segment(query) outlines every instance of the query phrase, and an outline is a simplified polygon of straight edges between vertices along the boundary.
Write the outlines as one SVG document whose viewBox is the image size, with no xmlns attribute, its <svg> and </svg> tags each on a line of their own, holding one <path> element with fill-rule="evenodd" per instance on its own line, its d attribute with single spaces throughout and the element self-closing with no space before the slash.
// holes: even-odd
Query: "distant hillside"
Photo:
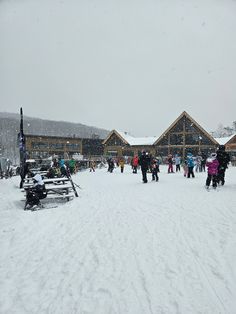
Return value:
<svg viewBox="0 0 236 314">
<path fill-rule="evenodd" d="M 24 116 L 24 133 L 27 134 L 39 135 L 62 136 L 86 138 L 90 138 L 95 136 L 101 139 L 103 139 L 108 135 L 109 131 L 104 129 L 97 128 L 92 126 L 88 126 L 78 123 L 72 123 L 63 121 L 59 121 L 47 120 L 36 118 Z M 0 155 L 10 158 L 13 162 L 17 162 L 19 158 L 19 151 L 17 143 L 17 134 L 19 133 L 20 121 L 20 115 L 13 113 L 0 112 Z"/>
</svg>

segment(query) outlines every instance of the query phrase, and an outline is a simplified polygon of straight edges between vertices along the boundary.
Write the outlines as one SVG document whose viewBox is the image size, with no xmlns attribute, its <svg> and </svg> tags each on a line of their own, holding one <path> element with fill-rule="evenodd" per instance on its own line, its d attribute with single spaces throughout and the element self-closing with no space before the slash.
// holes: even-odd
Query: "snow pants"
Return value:
<svg viewBox="0 0 236 314">
<path fill-rule="evenodd" d="M 208 174 L 206 181 L 206 186 L 207 186 L 209 187 L 212 180 L 212 185 L 215 189 L 217 186 L 217 175 L 214 175 Z"/>
<path fill-rule="evenodd" d="M 154 180 L 158 181 L 159 180 L 158 173 L 157 169 L 156 169 L 152 171 L 152 178 L 153 182 Z"/>
<path fill-rule="evenodd" d="M 226 169 L 224 168 L 222 168 L 218 170 L 217 180 L 218 184 L 224 185 L 225 181 L 225 173 Z"/>
<path fill-rule="evenodd" d="M 194 172 L 193 171 L 194 167 L 188 167 L 188 173 L 187 177 L 190 178 L 190 174 L 194 179 L 195 175 L 194 177 Z"/>
<path fill-rule="evenodd" d="M 168 169 L 168 173 L 173 173 L 174 172 L 173 169 L 173 164 L 169 164 Z"/>
<path fill-rule="evenodd" d="M 180 171 L 180 164 L 177 164 L 176 167 L 176 172 Z"/>
<path fill-rule="evenodd" d="M 142 175 L 144 184 L 145 183 L 147 183 L 147 169 L 145 168 L 140 169 L 142 170 Z"/>
</svg>

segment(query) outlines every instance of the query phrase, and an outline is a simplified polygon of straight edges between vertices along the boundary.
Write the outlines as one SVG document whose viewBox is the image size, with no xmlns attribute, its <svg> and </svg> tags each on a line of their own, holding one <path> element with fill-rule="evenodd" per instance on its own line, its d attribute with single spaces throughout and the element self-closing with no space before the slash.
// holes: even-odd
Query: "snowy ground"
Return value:
<svg viewBox="0 0 236 314">
<path fill-rule="evenodd" d="M 61 204 L 57 208 L 45 209 L 37 212 L 23 211 L 22 194 L 18 188 L 19 181 L 17 177 L 7 180 L 0 180 L 0 307 L 0 314 L 32 314 L 36 313 L 87 314 L 170 314 L 174 313 L 187 314 L 203 313 L 208 314 L 227 313 L 236 314 L 236 167 L 228 169 L 226 175 L 226 185 L 218 190 L 207 192 L 204 188 L 206 173 L 200 173 L 193 179 L 185 179 L 182 173 L 167 175 L 165 166 L 161 167 L 160 182 L 150 182 L 150 174 L 148 184 L 141 183 L 141 172 L 136 175 L 131 173 L 130 167 L 126 166 L 125 173 L 121 174 L 117 168 L 112 175 L 104 169 L 91 173 L 86 171 L 74 176 L 74 181 L 81 185 L 82 190 L 78 190 L 80 197 L 70 202 Z"/>
</svg>

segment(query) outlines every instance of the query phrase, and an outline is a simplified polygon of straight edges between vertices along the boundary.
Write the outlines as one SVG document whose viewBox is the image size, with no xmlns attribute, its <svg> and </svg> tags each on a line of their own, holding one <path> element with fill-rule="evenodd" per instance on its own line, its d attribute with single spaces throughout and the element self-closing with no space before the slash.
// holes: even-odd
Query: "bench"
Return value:
<svg viewBox="0 0 236 314">
<path fill-rule="evenodd" d="M 65 184 L 66 182 L 70 182 L 70 180 L 66 177 L 61 177 L 59 178 L 51 178 L 43 179 L 43 182 L 46 184 L 44 185 L 52 184 L 56 184 L 54 185 L 61 184 Z M 24 183 L 23 186 L 24 187 L 32 187 L 34 185 L 33 180 L 33 178 L 27 178 Z"/>
<path fill-rule="evenodd" d="M 52 199 L 64 199 L 68 201 L 74 197 L 74 193 L 71 181 L 66 177 L 63 177 L 59 178 L 52 178 L 44 179 L 43 181 L 45 185 L 45 188 L 47 192 L 47 197 L 45 198 Z M 33 180 L 32 178 L 28 178 L 28 179 L 23 185 L 23 191 L 26 192 L 26 191 L 34 186 Z"/>
</svg>

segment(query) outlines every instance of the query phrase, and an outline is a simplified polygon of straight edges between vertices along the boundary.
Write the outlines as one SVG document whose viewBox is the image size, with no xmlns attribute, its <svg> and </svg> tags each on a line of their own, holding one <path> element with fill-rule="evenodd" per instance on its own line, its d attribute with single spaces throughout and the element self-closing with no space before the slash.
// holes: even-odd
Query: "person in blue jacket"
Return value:
<svg viewBox="0 0 236 314">
<path fill-rule="evenodd" d="M 191 175 L 193 179 L 195 177 L 193 169 L 194 169 L 194 161 L 192 153 L 188 153 L 187 155 L 187 159 L 188 173 L 187 178 L 190 178 L 190 174 Z"/>
</svg>

